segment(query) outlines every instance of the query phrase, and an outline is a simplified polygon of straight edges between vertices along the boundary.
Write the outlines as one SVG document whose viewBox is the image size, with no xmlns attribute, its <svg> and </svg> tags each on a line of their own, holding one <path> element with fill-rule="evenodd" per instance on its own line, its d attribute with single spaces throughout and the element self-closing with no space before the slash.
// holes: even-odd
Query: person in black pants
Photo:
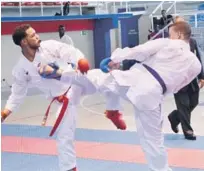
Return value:
<svg viewBox="0 0 204 171">
<path fill-rule="evenodd" d="M 179 131 L 177 126 L 181 123 L 182 128 L 185 138 L 189 140 L 196 140 L 196 135 L 195 137 L 193 129 L 191 126 L 191 113 L 199 103 L 199 91 L 200 89 L 199 84 L 200 81 L 200 86 L 203 87 L 204 85 L 204 73 L 202 68 L 202 72 L 198 75 L 198 77 L 193 80 L 190 84 L 181 89 L 178 93 L 174 94 L 175 101 L 177 108 L 178 109 L 173 111 L 169 114 L 168 118 L 170 122 L 172 130 L 176 133 L 180 132 Z M 191 51 L 195 53 L 199 60 L 201 60 L 196 41 L 193 39 L 190 40 L 190 45 Z"/>
<path fill-rule="evenodd" d="M 170 122 L 172 130 L 176 133 L 179 133 L 178 126 L 181 123 L 182 128 L 185 138 L 189 140 L 196 140 L 196 135 L 195 137 L 193 129 L 191 126 L 191 113 L 199 103 L 199 91 L 204 85 L 204 74 L 203 67 L 202 65 L 202 70 L 198 77 L 193 80 L 190 84 L 181 89 L 178 93 L 174 94 L 175 101 L 177 109 L 173 111 L 169 114 L 168 118 Z M 196 53 L 196 55 L 201 62 L 201 57 L 198 48 L 196 40 L 195 40 L 191 38 L 190 41 L 190 48 L 193 53 Z M 185 22 L 185 20 L 184 19 L 180 17 L 176 17 L 175 23 L 176 22 Z M 199 86 L 200 83 L 200 88 Z"/>
</svg>

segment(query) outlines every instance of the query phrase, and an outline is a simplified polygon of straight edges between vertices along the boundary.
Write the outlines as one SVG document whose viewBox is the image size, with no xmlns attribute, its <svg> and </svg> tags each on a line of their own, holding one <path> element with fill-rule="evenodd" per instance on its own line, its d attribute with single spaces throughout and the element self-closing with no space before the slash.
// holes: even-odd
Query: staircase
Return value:
<svg viewBox="0 0 204 171">
<path fill-rule="evenodd" d="M 183 2 L 173 1 L 169 2 L 165 1 L 163 1 L 159 3 L 149 16 L 149 17 L 151 21 L 151 28 L 154 32 L 154 28 L 153 19 L 155 17 L 160 18 L 161 16 L 160 11 L 163 9 L 165 9 L 167 13 L 167 14 L 171 14 L 173 16 L 180 16 L 184 18 L 187 22 L 189 22 L 192 28 L 192 36 L 196 39 L 198 44 L 201 50 L 202 49 L 204 52 L 204 4 L 203 4 L 200 2 Z M 162 37 L 164 37 L 164 33 L 168 28 L 168 27 L 171 23 L 165 27 L 157 32 L 158 33 L 151 38 L 152 39 L 154 39 L 160 35 L 162 35 Z M 186 7 L 186 8 L 183 7 L 187 6 Z M 181 8 L 182 6 L 182 10 Z"/>
</svg>

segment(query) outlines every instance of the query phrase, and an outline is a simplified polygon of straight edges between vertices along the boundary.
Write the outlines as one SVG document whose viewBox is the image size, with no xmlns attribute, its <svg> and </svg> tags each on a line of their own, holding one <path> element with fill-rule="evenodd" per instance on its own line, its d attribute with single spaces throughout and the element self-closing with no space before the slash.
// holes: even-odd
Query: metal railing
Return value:
<svg viewBox="0 0 204 171">
<path fill-rule="evenodd" d="M 202 30 L 202 31 L 198 33 L 203 36 L 202 37 L 202 38 L 198 38 L 201 39 L 203 38 L 203 41 L 204 39 L 204 23 L 202 27 L 202 24 L 200 29 L 198 28 L 198 23 L 199 23 L 198 18 L 197 19 L 198 14 L 204 14 L 204 11 L 200 11 L 198 12 L 193 12 L 187 13 L 175 14 L 175 16 L 179 16 L 178 15 L 185 18 L 186 16 L 190 16 L 194 15 L 195 16 L 195 20 L 194 23 L 190 23 L 192 28 L 195 30 L 196 30 L 197 27 L 198 29 L 197 30 Z M 166 31 L 167 29 L 172 23 L 170 23 L 156 33 L 151 39 L 152 40 L 156 38 L 157 36 L 162 35 L 163 38 L 164 36 L 165 29 Z M 196 33 L 194 30 L 194 32 L 192 31 L 193 34 L 197 34 Z M 200 21 L 203 22 L 204 22 L 204 21 Z"/>
<path fill-rule="evenodd" d="M 42 16 L 44 16 L 44 10 L 47 8 L 60 8 L 61 14 L 63 17 L 63 11 L 64 1 L 55 1 L 61 3 L 58 5 L 59 4 L 51 5 L 44 5 L 43 2 L 38 2 L 41 4 L 39 5 L 23 5 L 23 2 L 15 2 L 19 4 L 18 5 L 12 6 L 1 6 L 2 9 L 7 9 L 18 8 L 19 10 L 19 16 L 23 16 L 23 12 L 22 10 L 26 8 L 40 8 L 41 17 Z M 87 7 L 97 7 L 97 2 L 99 1 L 95 2 L 97 1 L 93 2 L 89 2 L 89 4 L 88 5 L 84 5 L 80 2 L 79 1 L 78 5 L 70 5 L 70 8 L 74 7 L 79 8 L 79 14 L 82 15 L 82 8 Z"/>
<path fill-rule="evenodd" d="M 130 4 L 131 1 L 115 1 L 109 2 L 111 1 L 104 1 L 106 2 L 102 2 L 98 3 L 101 5 L 97 5 L 97 10 L 99 10 L 99 13 L 104 11 L 108 12 L 108 7 L 108 5 L 111 6 L 111 11 L 109 11 L 111 13 L 117 14 L 118 13 L 118 9 L 120 8 L 124 8 L 125 9 L 124 13 L 129 13 L 129 12 L 133 13 L 133 11 L 131 11 L 131 8 L 134 7 L 144 7 L 145 10 L 146 8 L 146 4 L 137 3 L 133 4 Z"/>
<path fill-rule="evenodd" d="M 125 8 L 125 12 L 131 12 L 131 8 L 132 6 L 135 7 L 135 6 L 144 7 L 145 10 L 147 5 L 139 3 L 141 4 L 136 3 L 134 4 L 130 4 L 131 1 L 108 1 L 91 1 L 87 3 L 89 4 L 88 5 L 84 5 L 80 2 L 79 1 L 78 5 L 74 5 L 70 4 L 70 9 L 73 8 L 78 8 L 79 15 L 83 15 L 83 8 L 94 7 L 95 9 L 95 14 L 108 14 L 113 13 L 117 14 L 118 12 L 118 8 Z M 24 2 L 20 1 L 22 2 L 14 2 L 19 4 L 18 5 L 8 6 L 1 6 L 2 9 L 14 9 L 14 8 L 19 10 L 19 17 L 24 16 L 24 9 L 33 8 L 38 8 L 39 10 L 39 15 L 41 16 L 45 16 L 46 14 L 45 10 L 49 8 L 56 8 L 60 9 L 61 14 L 63 17 L 63 13 L 64 1 L 55 1 L 59 4 L 49 5 L 45 5 L 44 2 L 38 2 L 38 5 L 26 4 L 25 6 Z M 109 7 L 111 6 L 111 11 L 109 11 Z M 32 3 L 31 1 L 30 3 Z M 54 1 L 53 3 L 55 3 Z"/>
<path fill-rule="evenodd" d="M 189 21 L 189 18 L 193 16 L 194 16 L 194 21 L 192 21 L 192 18 L 190 22 L 191 26 L 195 28 L 202 27 L 204 28 L 204 20 L 201 18 L 200 22 L 198 19 L 199 15 L 200 15 L 204 14 L 204 10 L 202 11 L 198 11 L 192 10 L 194 11 L 183 11 L 179 13 L 177 10 L 177 2 L 179 1 L 173 1 L 170 6 L 166 9 L 166 13 L 168 13 L 173 7 L 174 13 L 170 15 L 174 16 L 172 17 L 179 16 L 180 16 L 184 18 L 188 18 L 187 21 Z M 160 15 L 156 14 L 159 11 L 157 10 L 162 10 L 165 3 L 165 1 L 163 1 L 159 3 L 149 16 L 149 17 L 151 21 L 151 27 L 153 32 L 155 32 L 154 22 L 153 18 L 156 17 L 161 17 L 161 13 Z M 165 31 L 168 30 L 169 25 L 172 23 L 173 22 L 171 22 L 163 28 L 158 31 L 150 40 L 152 40 L 158 37 L 165 37 Z M 204 38 L 202 37 L 203 38 L 198 38 L 200 39 Z M 170 4 L 169 2 L 168 4 Z M 203 28 L 202 30 L 204 30 Z"/>
<path fill-rule="evenodd" d="M 173 23 L 170 23 L 156 33 L 150 40 L 155 40 L 153 39 L 158 38 L 156 37 L 162 34 L 162 38 L 166 37 L 165 36 L 165 30 L 167 30 L 167 28 Z"/>
<path fill-rule="evenodd" d="M 155 15 L 155 14 L 159 9 L 160 11 L 163 10 L 163 5 L 164 5 L 166 1 L 161 1 L 163 2 L 160 2 L 157 6 L 149 16 L 149 17 L 151 21 L 151 23 L 152 31 L 156 31 L 154 29 L 154 23 L 153 18 L 155 17 L 162 16 L 160 15 Z M 167 3 L 171 3 L 171 4 L 167 10 L 166 9 L 167 14 L 174 6 L 174 13 L 175 15 L 177 10 L 176 9 L 176 5 L 177 1 L 172 1 L 174 2 L 169 2 Z"/>
</svg>

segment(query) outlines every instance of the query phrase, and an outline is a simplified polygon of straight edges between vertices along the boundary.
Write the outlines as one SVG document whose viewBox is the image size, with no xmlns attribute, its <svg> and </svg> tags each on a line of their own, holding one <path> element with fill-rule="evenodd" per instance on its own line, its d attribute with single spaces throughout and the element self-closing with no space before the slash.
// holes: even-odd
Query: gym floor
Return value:
<svg viewBox="0 0 204 171">
<path fill-rule="evenodd" d="M 78 110 L 78 116 L 75 145 L 76 144 L 78 171 L 101 171 L 105 170 L 118 171 L 146 171 L 148 170 L 136 131 L 136 126 L 131 105 L 123 100 L 123 109 L 124 117 L 127 123 L 128 129 L 125 131 L 120 131 L 115 128 L 109 120 L 104 117 L 104 99 L 98 94 L 82 98 Z M 40 126 L 45 111 L 49 103 L 37 90 L 31 89 L 28 96 L 18 111 L 9 117 L 2 125 L 2 170 L 5 171 L 59 171 L 58 166 L 56 144 L 55 140 L 56 136 L 49 138 L 49 133 L 55 119 L 56 106 L 52 106 L 51 112 L 52 116 L 48 119 L 48 126 L 44 127 Z M 165 144 L 168 149 L 169 159 L 169 163 L 173 171 L 204 171 L 204 91 L 200 92 L 200 105 L 192 112 L 192 125 L 197 136 L 197 141 L 191 141 L 185 140 L 180 129 L 180 134 L 173 134 L 168 121 L 166 117 L 164 122 Z M 176 107 L 172 96 L 167 96 L 162 108 L 163 113 L 166 116 Z M 3 108 L 10 92 L 10 89 L 2 89 L 2 106 Z"/>
</svg>

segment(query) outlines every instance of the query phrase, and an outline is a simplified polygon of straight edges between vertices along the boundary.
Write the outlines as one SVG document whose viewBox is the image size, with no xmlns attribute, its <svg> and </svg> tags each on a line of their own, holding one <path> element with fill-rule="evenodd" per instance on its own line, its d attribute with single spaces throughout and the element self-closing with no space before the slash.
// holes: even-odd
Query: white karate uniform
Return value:
<svg viewBox="0 0 204 171">
<path fill-rule="evenodd" d="M 120 94 L 134 105 L 137 129 L 141 144 L 147 160 L 150 171 L 167 171 L 171 170 L 168 165 L 168 160 L 167 153 L 164 146 L 164 137 L 162 132 L 163 118 L 161 111 L 161 104 L 165 95 L 169 93 L 175 93 L 188 84 L 201 72 L 201 64 L 197 58 L 190 50 L 189 44 L 181 40 L 157 39 L 135 47 L 133 48 L 118 49 L 112 54 L 111 59 L 115 62 L 120 62 L 125 59 L 135 59 L 151 67 L 158 73 L 165 83 L 168 91 L 163 95 L 162 89 L 159 83 L 152 75 L 149 71 L 140 64 L 135 64 L 129 71 L 122 71 L 116 70 L 112 71 L 109 79 L 105 84 L 114 92 Z"/>
<path fill-rule="evenodd" d="M 93 69 L 88 71 L 87 74 L 84 75 L 79 72 L 77 73 L 74 71 L 70 71 L 70 69 L 65 69 L 62 74 L 60 81 L 65 84 L 69 83 L 71 81 L 73 85 L 77 85 L 77 86 L 81 87 L 83 96 L 88 95 L 89 95 L 99 92 L 97 93 L 101 93 L 105 98 L 106 104 L 106 110 L 122 110 L 122 107 L 120 101 L 120 95 L 117 94 L 112 92 L 112 91 L 103 84 L 108 77 L 110 75 L 103 72 L 99 69 Z"/>
<path fill-rule="evenodd" d="M 86 92 L 93 93 L 96 89 L 108 92 L 113 92 L 116 96 L 114 97 L 120 96 L 132 103 L 134 107 L 137 129 L 141 144 L 147 160 L 150 171 L 169 171 L 171 170 L 168 165 L 168 159 L 166 150 L 164 146 L 164 136 L 162 132 L 163 120 L 163 116 L 161 112 L 161 104 L 165 95 L 169 93 L 176 93 L 183 87 L 191 82 L 201 71 L 201 64 L 195 55 L 191 52 L 188 44 L 181 40 L 159 39 L 154 40 L 133 48 L 118 49 L 112 53 L 111 59 L 115 62 L 120 62 L 125 59 L 135 59 L 142 62 L 157 71 L 166 84 L 167 90 L 165 94 L 163 94 L 162 88 L 158 81 L 154 78 L 150 72 L 140 64 L 135 64 L 130 70 L 126 71 L 114 70 L 109 74 L 105 74 L 98 70 L 93 70 L 88 72 L 86 77 L 89 81 L 86 80 L 84 85 L 88 85 Z M 65 82 L 70 80 L 69 73 L 65 71 L 62 75 L 61 81 Z M 80 77 L 76 77 L 72 84 L 82 83 L 84 78 Z M 95 89 L 91 85 L 91 84 L 95 85 Z M 90 87 L 93 91 L 89 90 Z"/>
<path fill-rule="evenodd" d="M 61 37 L 60 41 L 61 39 L 61 42 L 74 46 L 74 43 L 70 36 L 69 36 L 66 34 L 65 33 L 63 37 Z"/>
<path fill-rule="evenodd" d="M 71 84 L 71 82 L 64 84 L 56 80 L 52 79 L 44 79 L 39 75 L 37 65 L 40 63 L 48 64 L 46 63 L 54 62 L 60 60 L 71 63 L 77 64 L 78 59 L 83 58 L 83 54 L 77 49 L 70 45 L 65 44 L 54 40 L 50 40 L 46 41 L 42 41 L 39 49 L 36 53 L 35 58 L 33 62 L 28 61 L 23 55 L 13 70 L 14 82 L 12 86 L 12 92 L 8 100 L 5 108 L 9 109 L 10 111 L 15 112 L 16 110 L 23 101 L 24 97 L 26 96 L 28 87 L 35 87 L 40 89 L 45 95 L 51 99 L 54 97 L 59 96 L 65 93 L 68 89 Z M 75 85 L 73 85 L 66 95 L 69 99 L 69 104 L 63 119 L 58 128 L 57 133 L 57 146 L 58 150 L 59 162 L 60 171 L 66 171 L 71 169 L 76 166 L 76 158 L 74 146 L 74 136 L 76 124 L 76 106 L 79 102 L 81 95 L 81 88 Z M 61 108 L 62 104 L 58 104 L 59 106 L 58 115 Z M 33 105 L 33 110 L 35 107 Z"/>
</svg>

